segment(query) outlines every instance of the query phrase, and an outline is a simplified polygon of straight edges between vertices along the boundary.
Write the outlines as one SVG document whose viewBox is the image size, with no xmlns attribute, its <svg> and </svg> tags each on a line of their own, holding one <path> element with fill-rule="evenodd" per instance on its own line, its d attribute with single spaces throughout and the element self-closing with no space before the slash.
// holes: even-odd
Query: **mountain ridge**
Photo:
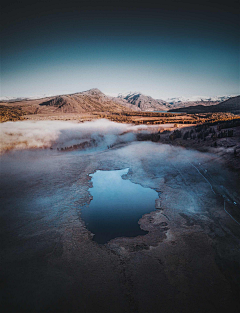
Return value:
<svg viewBox="0 0 240 313">
<path fill-rule="evenodd" d="M 218 101 L 212 101 L 211 98 L 202 99 L 201 101 L 194 101 L 182 102 L 183 98 L 171 98 L 176 100 L 170 102 L 160 99 L 155 99 L 150 96 L 147 96 L 139 92 L 132 92 L 124 94 L 120 94 L 116 97 L 107 96 L 97 88 L 93 88 L 85 91 L 68 94 L 66 94 L 34 99 L 30 98 L 23 98 L 25 99 L 18 98 L 12 101 L 0 102 L 6 105 L 20 106 L 25 109 L 29 113 L 38 113 L 42 114 L 53 113 L 76 113 L 99 112 L 111 112 L 132 111 L 145 112 L 162 111 L 166 112 L 170 111 L 183 112 L 190 112 L 194 113 L 199 112 L 204 112 L 204 107 L 209 107 L 205 110 L 208 111 L 211 106 L 212 110 L 226 110 L 225 105 L 216 108 L 214 107 L 222 102 Z M 214 97 L 214 100 L 224 98 L 233 99 L 226 96 L 219 97 Z"/>
</svg>

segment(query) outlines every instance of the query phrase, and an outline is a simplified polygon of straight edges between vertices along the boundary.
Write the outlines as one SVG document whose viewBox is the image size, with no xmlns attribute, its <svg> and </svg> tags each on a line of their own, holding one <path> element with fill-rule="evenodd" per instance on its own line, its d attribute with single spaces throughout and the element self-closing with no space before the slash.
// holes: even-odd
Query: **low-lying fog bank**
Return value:
<svg viewBox="0 0 240 313">
<path fill-rule="evenodd" d="M 106 148 L 118 143 L 124 143 L 136 140 L 136 134 L 140 129 L 145 133 L 149 130 L 162 128 L 167 129 L 173 127 L 173 124 L 153 126 L 142 125 L 136 126 L 120 123 L 113 122 L 106 119 L 102 119 L 93 121 L 81 123 L 64 121 L 29 121 L 7 122 L 1 124 L 1 141 L 0 154 L 12 150 L 17 150 L 43 148 L 65 149 L 80 145 L 87 140 L 91 141 L 92 146 L 98 146 L 100 145 Z"/>
<path fill-rule="evenodd" d="M 36 121 L 38 122 L 31 121 L 7 122 L 1 125 L 1 138 L 2 136 L 1 152 L 14 149 L 18 150 L 23 149 L 46 148 L 54 147 L 58 148 L 67 147 L 80 143 L 84 139 L 93 139 L 106 145 L 110 145 L 116 142 L 118 136 L 129 129 L 129 126 L 108 121 L 109 120 L 98 120 L 91 122 L 79 123 L 59 121 Z M 122 136 L 121 139 L 126 141 L 134 139 L 132 134 Z"/>
</svg>

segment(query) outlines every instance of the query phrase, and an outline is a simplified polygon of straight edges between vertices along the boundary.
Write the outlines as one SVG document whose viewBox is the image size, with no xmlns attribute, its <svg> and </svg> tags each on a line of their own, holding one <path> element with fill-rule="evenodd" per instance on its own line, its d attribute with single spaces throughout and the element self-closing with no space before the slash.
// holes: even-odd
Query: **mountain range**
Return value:
<svg viewBox="0 0 240 313">
<path fill-rule="evenodd" d="M 221 102 L 227 100 L 232 97 L 234 96 L 232 95 L 228 95 L 226 96 L 222 96 L 206 97 L 200 96 L 182 97 L 170 98 L 166 99 L 167 102 L 171 104 L 175 103 L 179 103 L 196 102 L 212 102 L 216 101 Z"/>
<path fill-rule="evenodd" d="M 187 98 L 183 97 L 173 98 L 169 98 L 165 100 L 159 99 L 154 99 L 150 96 L 146 96 L 138 92 L 130 93 L 132 92 L 124 94 L 119 94 L 118 97 L 114 98 L 115 100 L 120 99 L 128 102 L 135 106 L 135 109 L 139 109 L 142 111 L 166 111 L 172 109 L 179 108 L 183 108 L 187 106 L 204 105 L 202 106 L 214 105 L 219 103 L 232 97 L 230 96 L 224 96 L 206 97 L 202 97 L 198 96 Z"/>
<path fill-rule="evenodd" d="M 96 88 L 94 88 L 89 90 L 72 94 L 55 96 L 39 97 L 34 99 L 28 98 L 2 99 L 1 104 L 6 105 L 19 106 L 23 108 L 25 112 L 38 114 L 57 113 L 76 113 L 99 112 L 118 112 L 135 110 L 136 111 L 171 111 L 191 113 L 214 112 L 239 112 L 239 96 L 235 97 L 226 96 L 222 97 L 204 98 L 198 98 L 194 101 L 190 98 L 174 98 L 166 100 L 156 99 L 137 92 L 125 94 L 120 94 L 116 97 L 111 97 L 106 95 Z"/>
</svg>

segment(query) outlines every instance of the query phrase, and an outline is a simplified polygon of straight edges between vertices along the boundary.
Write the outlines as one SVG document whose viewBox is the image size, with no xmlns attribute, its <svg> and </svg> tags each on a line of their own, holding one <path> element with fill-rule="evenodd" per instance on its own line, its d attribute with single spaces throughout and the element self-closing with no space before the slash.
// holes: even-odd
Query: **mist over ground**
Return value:
<svg viewBox="0 0 240 313">
<path fill-rule="evenodd" d="M 12 150 L 32 149 L 41 148 L 62 148 L 74 145 L 79 144 L 85 140 L 93 140 L 96 146 L 100 144 L 106 147 L 119 142 L 127 142 L 135 140 L 135 134 L 126 132 L 139 129 L 135 126 L 112 122 L 104 119 L 82 123 L 80 123 L 61 121 L 30 121 L 8 122 L 1 125 L 1 143 L 0 152 L 3 153 Z"/>
</svg>

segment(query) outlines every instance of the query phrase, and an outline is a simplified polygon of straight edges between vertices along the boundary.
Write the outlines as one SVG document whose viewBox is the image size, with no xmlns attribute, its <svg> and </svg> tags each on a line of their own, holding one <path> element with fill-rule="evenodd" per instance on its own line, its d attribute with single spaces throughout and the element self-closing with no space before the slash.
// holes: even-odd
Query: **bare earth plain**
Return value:
<svg viewBox="0 0 240 313">
<path fill-rule="evenodd" d="M 48 113 L 30 112 L 15 104 L 8 103 L 2 110 L 3 121 L 12 120 L 70 120 L 76 123 L 104 118 L 113 121 L 138 125 L 137 131 L 131 130 L 137 137 L 133 141 L 111 145 L 97 151 L 90 150 L 91 145 L 66 146 L 60 149 L 56 148 L 8 151 L 1 156 L 2 207 L 1 212 L 1 312 L 70 312 L 93 313 L 110 312 L 128 313 L 209 312 L 240 312 L 240 180 L 239 176 L 240 164 L 240 136 L 239 116 L 228 113 L 182 114 L 122 111 L 69 113 L 57 112 Z M 93 240 L 93 234 L 89 231 L 81 218 L 81 207 L 90 203 L 92 199 L 89 190 L 92 184 L 90 175 L 98 170 L 115 170 L 129 168 L 129 173 L 122 178 L 157 191 L 161 202 L 161 208 L 144 215 L 139 221 L 140 228 L 149 232 L 145 236 L 116 238 L 101 246 Z"/>
</svg>

